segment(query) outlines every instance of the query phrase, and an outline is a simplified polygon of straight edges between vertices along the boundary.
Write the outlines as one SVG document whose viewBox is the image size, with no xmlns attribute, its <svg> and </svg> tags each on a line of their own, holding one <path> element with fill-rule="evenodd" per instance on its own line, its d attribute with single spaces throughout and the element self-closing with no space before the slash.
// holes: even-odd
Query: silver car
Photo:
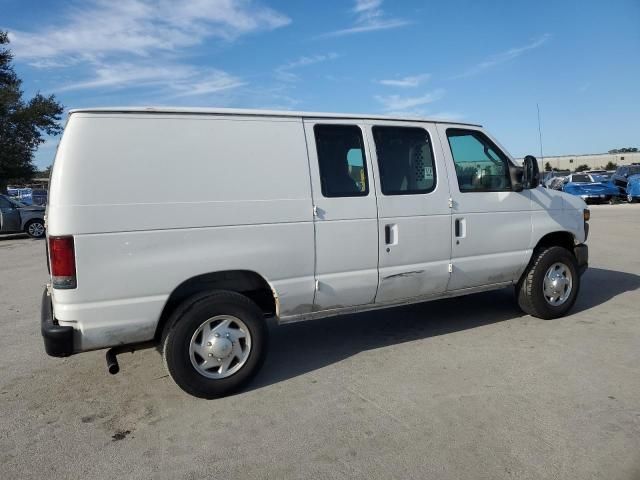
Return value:
<svg viewBox="0 0 640 480">
<path fill-rule="evenodd" d="M 45 207 L 36 205 L 32 206 L 27 206 L 4 195 L 0 195 L 0 233 L 13 233 L 24 232 L 33 238 L 41 238 L 45 236 L 45 227 L 44 223 Z"/>
</svg>

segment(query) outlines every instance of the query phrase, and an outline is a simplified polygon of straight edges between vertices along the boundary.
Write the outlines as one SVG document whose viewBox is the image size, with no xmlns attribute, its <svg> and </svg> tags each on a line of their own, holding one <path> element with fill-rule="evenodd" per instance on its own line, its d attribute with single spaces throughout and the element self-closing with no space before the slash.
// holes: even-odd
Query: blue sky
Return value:
<svg viewBox="0 0 640 480">
<path fill-rule="evenodd" d="M 122 105 L 215 106 L 430 116 L 483 123 L 513 155 L 539 154 L 536 102 L 541 106 L 544 155 L 602 152 L 614 148 L 640 145 L 640 0 L 578 1 L 436 1 L 328 0 L 320 1 L 252 0 L 86 0 L 80 1 L 0 0 L 0 28 L 10 31 L 17 72 L 24 80 L 24 92 L 54 93 L 69 108 Z M 38 166 L 50 165 L 57 139 L 43 145 L 36 158 Z"/>
</svg>

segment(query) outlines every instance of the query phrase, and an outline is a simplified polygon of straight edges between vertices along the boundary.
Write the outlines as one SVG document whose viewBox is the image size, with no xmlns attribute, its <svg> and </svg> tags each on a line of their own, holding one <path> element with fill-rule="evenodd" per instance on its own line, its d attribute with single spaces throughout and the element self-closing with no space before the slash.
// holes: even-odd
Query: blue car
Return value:
<svg viewBox="0 0 640 480">
<path fill-rule="evenodd" d="M 632 203 L 640 201 L 640 174 L 635 174 L 637 175 L 632 175 L 627 178 L 626 195 L 628 202 Z"/>
<path fill-rule="evenodd" d="M 567 176 L 563 181 L 562 191 L 574 195 L 579 196 L 588 203 L 592 202 L 596 203 L 609 202 L 615 197 L 620 197 L 620 192 L 618 188 L 604 177 L 588 174 L 577 173 Z"/>
</svg>

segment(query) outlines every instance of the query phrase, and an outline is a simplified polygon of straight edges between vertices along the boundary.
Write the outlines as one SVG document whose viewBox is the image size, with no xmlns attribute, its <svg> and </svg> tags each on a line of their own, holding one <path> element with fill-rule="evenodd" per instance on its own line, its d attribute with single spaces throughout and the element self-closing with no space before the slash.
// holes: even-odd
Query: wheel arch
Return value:
<svg viewBox="0 0 640 480">
<path fill-rule="evenodd" d="M 161 338 L 165 325 L 175 308 L 188 298 L 199 293 L 216 290 L 226 290 L 243 294 L 256 303 L 265 316 L 272 316 L 279 317 L 279 298 L 276 290 L 266 278 L 256 272 L 248 270 L 226 270 L 201 274 L 185 280 L 172 291 L 163 308 L 155 333 L 156 341 Z"/>
<path fill-rule="evenodd" d="M 541 250 L 539 249 L 555 246 L 559 246 L 564 248 L 573 253 L 576 244 L 575 237 L 570 231 L 554 231 L 546 234 L 539 239 L 533 250 L 535 252 Z"/>
</svg>

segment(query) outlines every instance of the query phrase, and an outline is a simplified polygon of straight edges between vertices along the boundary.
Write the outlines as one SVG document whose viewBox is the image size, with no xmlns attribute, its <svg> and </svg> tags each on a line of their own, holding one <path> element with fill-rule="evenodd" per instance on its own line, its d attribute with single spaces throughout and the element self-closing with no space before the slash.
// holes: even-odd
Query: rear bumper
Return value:
<svg viewBox="0 0 640 480">
<path fill-rule="evenodd" d="M 585 272 L 588 267 L 588 246 L 585 244 L 579 244 L 574 247 L 574 253 L 577 261 L 579 274 L 581 275 Z"/>
<path fill-rule="evenodd" d="M 65 357 L 73 354 L 73 328 L 69 326 L 62 326 L 57 324 L 54 318 L 51 300 L 46 287 L 42 294 L 41 313 L 41 332 L 44 342 L 45 350 L 48 355 L 56 357 Z"/>
</svg>

